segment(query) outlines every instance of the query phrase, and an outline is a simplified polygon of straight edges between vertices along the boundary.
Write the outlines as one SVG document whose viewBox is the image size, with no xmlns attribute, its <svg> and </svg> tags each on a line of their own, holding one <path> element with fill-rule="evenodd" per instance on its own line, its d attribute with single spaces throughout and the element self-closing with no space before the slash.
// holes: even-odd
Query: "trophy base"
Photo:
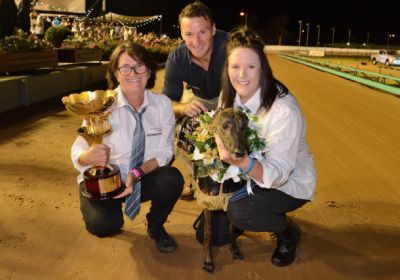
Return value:
<svg viewBox="0 0 400 280">
<path fill-rule="evenodd" d="M 116 191 L 112 193 L 108 193 L 107 196 L 95 196 L 91 194 L 85 189 L 83 189 L 81 193 L 83 197 L 84 197 L 88 199 L 97 201 L 104 200 L 109 200 L 111 199 L 115 196 L 121 193 L 124 189 L 122 187 L 121 189 Z"/>
<path fill-rule="evenodd" d="M 85 188 L 82 191 L 82 196 L 91 200 L 108 200 L 119 194 L 123 191 L 123 187 L 121 181 L 120 171 L 117 165 L 108 165 L 104 168 L 93 167 L 85 171 L 83 175 L 84 175 Z"/>
</svg>

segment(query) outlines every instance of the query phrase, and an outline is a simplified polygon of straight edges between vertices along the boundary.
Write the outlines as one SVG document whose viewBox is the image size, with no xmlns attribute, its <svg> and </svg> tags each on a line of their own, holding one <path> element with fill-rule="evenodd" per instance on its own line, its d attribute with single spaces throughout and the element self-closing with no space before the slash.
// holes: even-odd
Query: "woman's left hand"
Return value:
<svg viewBox="0 0 400 280">
<path fill-rule="evenodd" d="M 234 155 L 231 154 L 229 150 L 227 150 L 218 134 L 215 134 L 215 142 L 216 142 L 219 155 L 220 159 L 225 162 L 229 164 L 234 165 L 240 167 L 243 165 L 247 157 L 247 156 L 237 159 Z"/>
<path fill-rule="evenodd" d="M 125 186 L 126 186 L 124 191 L 118 195 L 113 198 L 116 199 L 124 197 L 132 194 L 134 189 L 134 187 L 136 183 L 136 179 L 133 174 L 132 174 L 129 172 L 125 180 Z"/>
</svg>

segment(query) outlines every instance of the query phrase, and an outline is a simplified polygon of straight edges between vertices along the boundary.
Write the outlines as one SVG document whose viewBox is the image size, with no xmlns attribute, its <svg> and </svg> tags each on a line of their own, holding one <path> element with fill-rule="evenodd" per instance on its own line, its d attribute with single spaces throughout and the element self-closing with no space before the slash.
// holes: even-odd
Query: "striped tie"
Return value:
<svg viewBox="0 0 400 280">
<path fill-rule="evenodd" d="M 144 109 L 139 113 L 128 107 L 129 110 L 133 115 L 136 121 L 136 127 L 133 136 L 132 153 L 131 151 L 130 169 L 138 167 L 142 164 L 144 156 L 145 135 L 142 123 L 142 114 L 144 113 L 145 109 Z M 140 210 L 141 199 L 141 183 L 140 181 L 135 184 L 133 193 L 125 199 L 125 213 L 130 219 L 134 219 Z"/>
</svg>

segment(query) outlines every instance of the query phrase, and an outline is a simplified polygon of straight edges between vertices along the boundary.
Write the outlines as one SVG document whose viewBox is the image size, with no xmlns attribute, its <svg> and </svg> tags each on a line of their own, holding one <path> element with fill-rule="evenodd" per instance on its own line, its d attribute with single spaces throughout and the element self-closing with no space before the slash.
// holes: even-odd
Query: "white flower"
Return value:
<svg viewBox="0 0 400 280">
<path fill-rule="evenodd" d="M 219 172 L 216 172 L 210 175 L 209 175 L 212 179 L 214 181 L 220 183 L 222 183 L 230 179 L 231 179 L 236 183 L 240 181 L 240 177 L 239 176 L 241 173 L 239 167 L 232 165 L 230 165 L 224 174 L 223 178 L 220 180 L 218 179 L 219 175 Z"/>
<path fill-rule="evenodd" d="M 262 151 L 253 151 L 255 152 L 250 152 L 252 153 L 248 156 L 255 159 L 259 161 L 263 159 L 264 155 L 264 152 Z"/>
<path fill-rule="evenodd" d="M 222 182 L 227 181 L 225 180 L 233 179 L 234 182 L 239 182 L 240 180 L 239 174 L 241 173 L 240 170 L 240 168 L 234 165 L 230 165 L 226 171 L 222 180 Z"/>
<path fill-rule="evenodd" d="M 214 117 L 214 116 L 216 112 L 216 110 L 212 110 L 208 112 L 208 113 L 210 117 Z"/>
<path fill-rule="evenodd" d="M 253 130 L 258 131 L 260 131 L 262 127 L 261 125 L 250 118 L 249 119 L 248 127 Z"/>
<path fill-rule="evenodd" d="M 204 159 L 204 155 L 201 153 L 200 152 L 198 148 L 196 147 L 193 153 L 193 160 L 200 160 Z"/>
<path fill-rule="evenodd" d="M 213 181 L 220 183 L 221 183 L 218 179 L 218 172 L 214 172 L 213 174 L 209 175 Z"/>
<path fill-rule="evenodd" d="M 206 165 L 210 165 L 214 163 L 214 159 L 213 158 L 209 159 L 204 158 L 203 161 L 204 164 Z"/>
</svg>

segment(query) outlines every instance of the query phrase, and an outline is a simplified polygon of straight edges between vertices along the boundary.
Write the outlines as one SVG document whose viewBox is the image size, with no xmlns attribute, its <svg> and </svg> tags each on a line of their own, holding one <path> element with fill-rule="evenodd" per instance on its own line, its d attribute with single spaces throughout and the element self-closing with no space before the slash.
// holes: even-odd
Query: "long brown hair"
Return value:
<svg viewBox="0 0 400 280">
<path fill-rule="evenodd" d="M 260 81 L 261 93 L 261 106 L 267 110 L 271 107 L 277 96 L 281 96 L 287 94 L 288 90 L 284 85 L 274 78 L 273 74 L 266 55 L 264 52 L 264 47 L 265 45 L 257 33 L 252 30 L 245 27 L 240 27 L 233 30 L 230 35 L 227 42 L 227 52 L 222 78 L 221 108 L 233 107 L 236 92 L 231 83 L 228 74 L 228 59 L 234 49 L 241 47 L 253 50 L 259 57 L 261 65 Z"/>
</svg>

